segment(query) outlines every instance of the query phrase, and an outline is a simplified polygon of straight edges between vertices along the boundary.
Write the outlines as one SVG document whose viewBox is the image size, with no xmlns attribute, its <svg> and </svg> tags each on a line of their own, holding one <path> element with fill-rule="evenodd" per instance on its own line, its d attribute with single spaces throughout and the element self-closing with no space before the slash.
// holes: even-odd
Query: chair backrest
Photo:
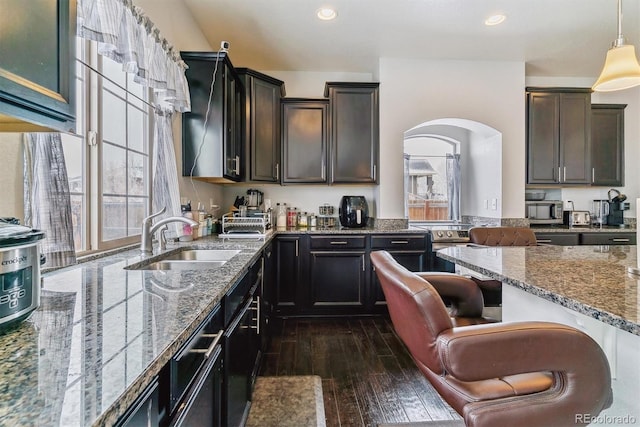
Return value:
<svg viewBox="0 0 640 427">
<path fill-rule="evenodd" d="M 487 246 L 536 246 L 537 242 L 535 234 L 530 228 L 522 227 L 474 227 L 469 230 L 469 238 L 471 243 Z"/>
<path fill-rule="evenodd" d="M 373 251 L 370 257 L 385 296 L 389 313 L 395 330 L 398 335 L 407 347 L 415 360 L 424 365 L 437 374 L 442 374 L 442 369 L 436 344 L 437 337 L 444 331 L 452 328 L 453 324 L 446 308 L 441 298 L 435 289 L 425 280 L 403 267 L 387 251 Z"/>
</svg>

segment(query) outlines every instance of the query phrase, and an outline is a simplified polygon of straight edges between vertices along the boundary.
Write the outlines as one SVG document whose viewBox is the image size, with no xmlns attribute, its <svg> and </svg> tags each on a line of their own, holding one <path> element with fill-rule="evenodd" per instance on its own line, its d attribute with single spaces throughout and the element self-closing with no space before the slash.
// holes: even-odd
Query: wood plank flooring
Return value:
<svg viewBox="0 0 640 427">
<path fill-rule="evenodd" d="M 460 419 L 458 415 L 448 404 L 444 402 L 416 367 L 408 352 L 393 331 L 390 321 L 385 317 L 370 318 L 296 319 L 276 319 L 271 326 L 272 340 L 268 351 L 264 356 L 260 375 L 319 375 L 322 380 L 327 427 L 358 426 L 375 426 L 379 423 L 392 423 Z"/>
</svg>

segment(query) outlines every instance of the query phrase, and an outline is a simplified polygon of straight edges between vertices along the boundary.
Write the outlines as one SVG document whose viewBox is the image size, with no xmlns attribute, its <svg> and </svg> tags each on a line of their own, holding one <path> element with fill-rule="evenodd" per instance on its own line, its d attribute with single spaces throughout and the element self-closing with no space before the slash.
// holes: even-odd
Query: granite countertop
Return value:
<svg viewBox="0 0 640 427">
<path fill-rule="evenodd" d="M 620 245 L 604 246 L 589 246 L 468 247 L 456 246 L 437 251 L 438 256 L 489 277 L 507 283 L 539 297 L 576 311 L 633 334 L 640 335 L 640 277 L 627 273 L 627 267 L 637 267 L 639 263 L 636 245 Z"/>
<path fill-rule="evenodd" d="M 588 227 L 584 227 L 578 226 L 574 227 L 570 227 L 566 225 L 548 226 L 539 226 L 529 226 L 534 232 L 555 233 L 629 233 L 629 232 L 633 233 L 637 231 L 636 227 L 626 226 L 622 227 L 618 226 Z"/>
<path fill-rule="evenodd" d="M 27 426 L 92 426 L 113 425 L 228 291 L 259 256 L 260 251 L 275 235 L 292 233 L 329 234 L 418 233 L 422 231 L 399 228 L 393 222 L 381 226 L 353 229 L 279 230 L 262 240 L 228 239 L 209 237 L 191 242 L 169 244 L 165 252 L 151 256 L 141 255 L 138 248 L 114 251 L 106 255 L 88 257 L 77 265 L 44 273 L 40 308 L 16 328 L 0 337 L 0 424 Z M 241 249 L 240 253 L 216 270 L 134 270 L 125 268 L 152 262 L 184 248 L 217 249 Z"/>
</svg>

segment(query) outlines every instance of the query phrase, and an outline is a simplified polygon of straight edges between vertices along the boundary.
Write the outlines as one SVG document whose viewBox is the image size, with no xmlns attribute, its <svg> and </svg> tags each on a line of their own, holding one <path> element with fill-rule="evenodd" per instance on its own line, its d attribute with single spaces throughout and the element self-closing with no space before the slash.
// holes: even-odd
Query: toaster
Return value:
<svg viewBox="0 0 640 427">
<path fill-rule="evenodd" d="M 589 211 L 573 210 L 571 211 L 564 211 L 564 224 L 570 227 L 581 226 L 591 226 L 591 215 Z"/>
</svg>

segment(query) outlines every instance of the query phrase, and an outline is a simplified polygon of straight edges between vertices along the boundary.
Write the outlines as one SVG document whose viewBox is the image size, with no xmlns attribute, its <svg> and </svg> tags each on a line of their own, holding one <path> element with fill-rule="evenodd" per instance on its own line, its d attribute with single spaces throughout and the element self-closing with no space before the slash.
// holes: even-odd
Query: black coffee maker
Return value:
<svg viewBox="0 0 640 427">
<path fill-rule="evenodd" d="M 626 195 L 622 194 L 617 190 L 612 189 L 608 191 L 609 202 L 609 213 L 607 216 L 607 224 L 617 226 L 624 224 L 624 210 L 628 210 L 628 205 L 623 202 L 627 199 Z"/>
</svg>

